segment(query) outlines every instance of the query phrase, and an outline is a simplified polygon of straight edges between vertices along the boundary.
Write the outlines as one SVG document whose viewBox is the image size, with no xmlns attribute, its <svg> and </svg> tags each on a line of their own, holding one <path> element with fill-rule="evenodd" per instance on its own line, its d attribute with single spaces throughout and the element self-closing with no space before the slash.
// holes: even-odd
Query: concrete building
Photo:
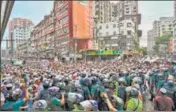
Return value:
<svg viewBox="0 0 176 112">
<path fill-rule="evenodd" d="M 30 55 L 31 55 L 35 58 L 38 59 L 49 57 L 47 58 L 52 57 L 52 55 L 54 51 L 54 44 L 56 40 L 54 38 L 55 33 L 54 24 L 54 13 L 52 10 L 51 13 L 49 15 L 45 15 L 43 20 L 42 20 L 36 25 L 31 33 L 31 47 L 32 47 L 31 51 L 32 51 Z"/>
<path fill-rule="evenodd" d="M 93 25 L 92 9 L 93 1 L 55 1 L 54 4 L 54 9 L 56 18 L 55 22 L 58 23 L 55 27 L 56 32 L 58 32 L 56 35 L 56 42 L 58 42 L 57 46 L 59 49 L 60 54 L 57 55 L 63 55 L 67 54 L 71 52 L 75 52 L 80 50 L 83 49 L 91 48 L 92 44 L 90 39 L 91 39 L 93 35 L 92 23 Z M 63 45 L 62 45 L 58 43 L 62 43 L 59 41 L 63 41 Z M 81 14 L 81 18 L 80 20 L 80 16 Z"/>
<path fill-rule="evenodd" d="M 133 43 L 133 39 L 132 35 L 134 34 L 135 30 L 135 25 L 133 21 L 131 20 L 125 20 L 120 23 L 122 24 L 116 23 L 118 22 L 101 23 L 97 24 L 97 28 L 99 31 L 98 36 L 98 40 L 102 41 L 100 43 L 101 48 L 118 49 L 120 48 L 124 50 L 128 49 L 132 49 L 134 44 Z M 102 46 L 103 45 L 105 46 Z"/>
<path fill-rule="evenodd" d="M 160 36 L 162 36 L 164 34 L 172 34 L 173 36 L 173 22 L 174 18 L 172 17 L 161 17 L 160 20 Z"/>
<path fill-rule="evenodd" d="M 94 9 L 93 13 L 93 17 L 96 18 L 97 23 L 104 23 L 112 21 L 111 20 L 111 5 L 110 1 L 93 1 L 93 11 Z"/>
<path fill-rule="evenodd" d="M 8 48 L 10 49 L 10 53 L 12 57 L 14 57 L 18 46 L 26 41 L 30 38 L 30 33 L 32 30 L 34 26 L 33 22 L 31 20 L 23 18 L 16 18 L 12 19 L 9 23 L 8 30 Z"/>
<path fill-rule="evenodd" d="M 138 9 L 138 1 L 119 1 L 120 7 L 121 7 L 120 10 L 120 20 L 127 20 L 131 19 L 135 24 L 136 30 L 137 33 L 138 31 L 138 25 L 142 24 L 141 23 L 141 14 L 139 14 Z"/>
<path fill-rule="evenodd" d="M 159 36 L 160 36 L 160 21 L 155 20 L 153 23 L 153 37 L 155 38 Z"/>
<path fill-rule="evenodd" d="M 95 8 L 94 15 L 95 18 L 98 18 L 99 21 L 95 20 L 94 25 L 95 29 L 94 33 L 94 37 L 98 37 L 100 33 L 101 36 L 101 31 L 98 31 L 100 30 L 95 28 L 99 28 L 96 26 L 100 24 L 106 24 L 104 23 L 111 24 L 114 22 L 118 23 L 118 22 L 126 20 L 132 20 L 132 21 L 134 24 L 134 28 L 135 32 L 139 35 L 137 36 L 140 37 L 142 32 L 138 31 L 138 26 L 141 22 L 141 16 L 138 12 L 138 1 L 119 1 L 116 3 L 111 3 L 110 1 L 110 6 L 108 5 L 109 3 L 109 1 L 95 1 L 94 8 Z M 107 8 L 109 8 L 109 10 L 108 11 L 105 7 L 101 7 L 103 6 L 102 3 L 107 4 Z M 103 17 L 108 17 L 109 19 L 109 21 L 103 21 Z M 108 15 L 104 15 L 104 13 L 102 13 L 104 10 L 106 11 L 105 14 L 109 14 Z M 109 33 L 115 32 L 112 29 Z M 104 32 L 102 33 L 107 33 L 105 32 Z M 131 46 L 130 44 L 129 46 Z"/>
<path fill-rule="evenodd" d="M 124 3 L 119 1 L 118 3 L 111 3 L 111 20 L 112 22 L 117 21 L 119 21 L 120 18 L 123 17 L 124 9 L 123 4 L 121 3 Z"/>
<path fill-rule="evenodd" d="M 63 1 L 55 1 L 53 5 L 53 9 L 50 14 L 45 16 L 43 20 L 38 24 L 35 27 L 31 34 L 31 40 L 32 44 L 31 45 L 33 53 L 32 54 L 36 59 L 49 58 L 53 58 L 56 56 L 61 57 L 70 53 L 76 52 L 80 50 L 81 49 L 86 49 L 91 47 L 92 46 L 91 39 L 93 36 L 92 26 L 93 22 L 92 15 L 92 1 L 67 1 L 61 0 Z M 80 16 L 81 14 L 81 18 L 80 20 Z"/>
<path fill-rule="evenodd" d="M 148 54 L 153 54 L 153 48 L 155 45 L 155 39 L 154 35 L 155 31 L 153 30 L 151 30 L 147 32 L 147 50 Z"/>
</svg>

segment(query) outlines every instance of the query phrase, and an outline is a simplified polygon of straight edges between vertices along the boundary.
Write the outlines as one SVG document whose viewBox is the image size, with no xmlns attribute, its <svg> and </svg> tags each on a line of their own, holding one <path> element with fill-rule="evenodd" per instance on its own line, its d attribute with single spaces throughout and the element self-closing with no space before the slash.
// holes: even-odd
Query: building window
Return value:
<svg viewBox="0 0 176 112">
<path fill-rule="evenodd" d="M 109 34 L 109 32 L 106 32 L 106 36 L 110 35 Z"/>
<path fill-rule="evenodd" d="M 102 26 L 100 26 L 99 29 L 102 29 Z"/>
<path fill-rule="evenodd" d="M 126 8 L 126 10 L 129 10 L 129 8 Z"/>
<path fill-rule="evenodd" d="M 102 36 L 102 33 L 99 33 L 99 36 Z"/>
<path fill-rule="evenodd" d="M 114 35 L 116 35 L 116 31 L 114 31 Z"/>
<path fill-rule="evenodd" d="M 107 30 L 109 27 L 107 24 L 106 26 Z"/>
<path fill-rule="evenodd" d="M 116 28 L 116 24 L 113 24 L 113 28 Z"/>
<path fill-rule="evenodd" d="M 127 35 L 131 35 L 131 31 L 129 31 L 131 30 L 127 31 Z"/>
<path fill-rule="evenodd" d="M 127 23 L 127 27 L 131 27 L 131 23 Z"/>
</svg>

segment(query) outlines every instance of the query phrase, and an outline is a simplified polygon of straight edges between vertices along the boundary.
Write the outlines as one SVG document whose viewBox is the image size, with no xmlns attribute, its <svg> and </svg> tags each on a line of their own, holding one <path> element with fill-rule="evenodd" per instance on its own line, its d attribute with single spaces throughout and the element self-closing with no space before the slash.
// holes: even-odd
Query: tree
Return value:
<svg viewBox="0 0 176 112">
<path fill-rule="evenodd" d="M 171 34 L 164 34 L 164 35 L 160 37 L 156 37 L 156 44 L 167 44 L 167 43 L 172 36 Z"/>
<path fill-rule="evenodd" d="M 169 39 L 173 36 L 170 34 L 164 34 L 163 36 L 157 37 L 156 36 L 155 47 L 154 45 L 153 49 L 156 53 L 157 54 L 161 54 L 160 47 L 161 45 L 165 45 L 168 46 L 168 43 Z"/>
<path fill-rule="evenodd" d="M 147 48 L 141 47 L 143 48 L 139 48 L 141 49 L 139 50 L 143 55 L 147 55 Z"/>
</svg>

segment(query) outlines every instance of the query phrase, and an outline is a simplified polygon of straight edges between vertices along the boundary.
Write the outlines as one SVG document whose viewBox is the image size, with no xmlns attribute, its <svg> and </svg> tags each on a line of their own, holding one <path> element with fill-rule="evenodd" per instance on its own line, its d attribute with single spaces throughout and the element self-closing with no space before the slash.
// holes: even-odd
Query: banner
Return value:
<svg viewBox="0 0 176 112">
<path fill-rule="evenodd" d="M 85 55 L 118 55 L 123 54 L 123 51 L 119 50 L 99 50 L 91 51 L 93 50 L 89 51 L 85 51 Z"/>
</svg>

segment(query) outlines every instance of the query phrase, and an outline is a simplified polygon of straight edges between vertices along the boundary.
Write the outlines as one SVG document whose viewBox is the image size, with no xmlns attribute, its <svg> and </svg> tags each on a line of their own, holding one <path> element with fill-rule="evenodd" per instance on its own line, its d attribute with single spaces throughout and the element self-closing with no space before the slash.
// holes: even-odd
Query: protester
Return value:
<svg viewBox="0 0 176 112">
<path fill-rule="evenodd" d="M 145 111 L 144 106 L 147 99 L 145 95 L 150 94 L 154 102 L 154 109 L 157 111 L 168 111 L 175 110 L 174 103 L 176 104 L 176 90 L 175 77 L 176 71 L 174 71 L 175 65 L 169 66 L 167 61 L 163 60 L 156 60 L 151 62 L 147 61 L 142 57 L 130 57 L 126 56 L 123 60 L 123 58 L 109 60 L 79 61 L 75 62 L 59 63 L 53 65 L 51 64 L 46 68 L 37 68 L 31 64 L 27 64 L 22 67 L 15 66 L 11 65 L 4 65 L 2 69 L 2 74 L 3 76 L 1 84 L 2 84 L 1 89 L 1 111 L 18 111 L 22 110 L 29 111 L 114 111 L 112 112 L 121 111 Z"/>
<path fill-rule="evenodd" d="M 175 107 L 174 106 L 172 99 L 167 96 L 166 97 L 167 90 L 165 88 L 161 88 L 160 90 L 160 94 L 159 92 L 158 97 L 157 95 L 154 99 L 154 110 L 157 111 L 173 111 L 171 110 Z"/>
</svg>

